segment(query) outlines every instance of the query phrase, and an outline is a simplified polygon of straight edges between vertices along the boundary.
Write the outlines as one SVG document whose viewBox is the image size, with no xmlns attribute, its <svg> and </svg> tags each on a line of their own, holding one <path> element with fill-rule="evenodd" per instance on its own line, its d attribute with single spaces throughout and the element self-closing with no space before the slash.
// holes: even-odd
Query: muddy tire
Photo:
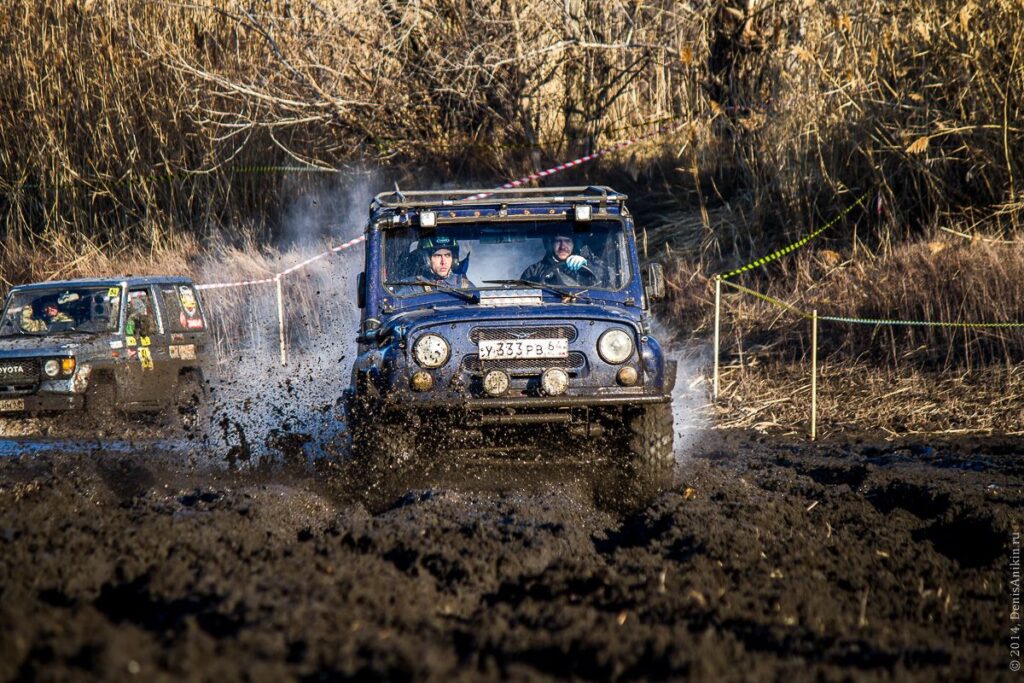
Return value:
<svg viewBox="0 0 1024 683">
<path fill-rule="evenodd" d="M 674 425 L 671 404 L 667 403 L 626 409 L 623 415 L 622 430 L 619 435 L 619 449 L 625 452 L 610 465 L 612 470 L 599 490 L 595 492 L 600 502 L 620 510 L 630 511 L 647 506 L 672 486 L 674 471 Z"/>
<path fill-rule="evenodd" d="M 90 383 L 85 395 L 84 404 L 87 425 L 89 429 L 106 432 L 113 430 L 119 421 L 119 416 L 116 404 L 117 394 L 113 378 L 109 377 L 96 377 Z"/>
<path fill-rule="evenodd" d="M 374 508 L 385 505 L 402 493 L 403 481 L 411 466 L 415 463 L 417 454 L 416 439 L 416 426 L 408 417 L 392 415 L 366 408 L 356 408 L 350 401 L 347 413 L 351 438 L 352 462 L 355 474 L 363 486 L 364 502 Z"/>
<path fill-rule="evenodd" d="M 200 427 L 201 413 L 206 397 L 205 385 L 201 374 L 197 372 L 188 372 L 178 377 L 171 404 L 166 410 L 166 420 L 172 429 L 183 431 L 187 434 L 193 433 Z"/>
</svg>

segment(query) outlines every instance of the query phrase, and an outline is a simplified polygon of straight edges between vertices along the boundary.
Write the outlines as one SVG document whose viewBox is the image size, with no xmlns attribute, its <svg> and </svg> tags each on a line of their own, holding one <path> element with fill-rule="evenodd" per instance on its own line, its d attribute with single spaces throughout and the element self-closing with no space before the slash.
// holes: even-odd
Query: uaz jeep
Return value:
<svg viewBox="0 0 1024 683">
<path fill-rule="evenodd" d="M 389 471 L 409 462 L 427 442 L 439 449 L 436 434 L 486 438 L 488 432 L 553 425 L 560 433 L 611 437 L 610 459 L 642 495 L 655 494 L 671 481 L 673 458 L 672 390 L 675 382 L 675 362 L 666 359 L 651 330 L 650 302 L 664 294 L 664 275 L 658 263 L 641 270 L 633 223 L 623 195 L 607 187 L 573 187 L 532 190 L 381 193 L 371 203 L 365 250 L 365 270 L 358 279 L 358 300 L 362 313 L 358 355 L 347 396 L 354 457 Z"/>
<path fill-rule="evenodd" d="M 8 294 L 0 321 L 0 417 L 85 409 L 93 416 L 107 422 L 115 411 L 166 411 L 174 419 L 187 415 L 203 393 L 200 363 L 207 349 L 206 322 L 194 284 L 188 278 L 171 276 L 54 281 L 14 287 Z"/>
</svg>

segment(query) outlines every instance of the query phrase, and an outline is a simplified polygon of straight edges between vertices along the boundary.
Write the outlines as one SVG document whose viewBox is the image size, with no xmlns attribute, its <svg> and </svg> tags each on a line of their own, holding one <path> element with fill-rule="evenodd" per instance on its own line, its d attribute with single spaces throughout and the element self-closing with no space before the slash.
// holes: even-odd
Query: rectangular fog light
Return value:
<svg viewBox="0 0 1024 683">
<path fill-rule="evenodd" d="M 436 227 L 436 213 L 433 211 L 420 211 L 419 217 L 420 227 L 426 228 Z"/>
<path fill-rule="evenodd" d="M 592 207 L 588 204 L 581 205 L 575 205 L 574 208 L 575 220 L 578 222 L 587 222 L 591 220 L 592 214 Z"/>
</svg>

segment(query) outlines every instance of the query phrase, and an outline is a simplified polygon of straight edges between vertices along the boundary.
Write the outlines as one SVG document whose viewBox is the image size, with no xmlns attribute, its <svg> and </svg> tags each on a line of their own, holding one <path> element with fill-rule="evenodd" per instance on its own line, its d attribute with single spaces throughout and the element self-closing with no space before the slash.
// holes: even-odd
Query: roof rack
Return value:
<svg viewBox="0 0 1024 683">
<path fill-rule="evenodd" d="M 568 187 L 496 189 L 441 190 L 433 191 L 397 191 L 378 194 L 371 205 L 371 212 L 381 208 L 394 208 L 398 209 L 425 208 L 441 206 L 467 206 L 485 204 L 539 204 L 581 202 L 621 202 L 626 200 L 627 196 L 606 186 L 575 186 Z"/>
</svg>

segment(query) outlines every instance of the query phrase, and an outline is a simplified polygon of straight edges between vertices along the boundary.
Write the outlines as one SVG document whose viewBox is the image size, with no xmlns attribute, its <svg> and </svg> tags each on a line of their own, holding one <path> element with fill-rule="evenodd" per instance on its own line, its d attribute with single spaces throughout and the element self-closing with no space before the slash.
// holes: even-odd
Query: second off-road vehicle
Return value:
<svg viewBox="0 0 1024 683">
<path fill-rule="evenodd" d="M 7 296 L 0 319 L 0 418 L 83 410 L 101 422 L 110 422 L 118 412 L 165 412 L 172 421 L 190 422 L 204 389 L 201 364 L 207 352 L 207 324 L 194 283 L 184 276 L 105 278 L 45 282 L 14 287 Z"/>
</svg>

